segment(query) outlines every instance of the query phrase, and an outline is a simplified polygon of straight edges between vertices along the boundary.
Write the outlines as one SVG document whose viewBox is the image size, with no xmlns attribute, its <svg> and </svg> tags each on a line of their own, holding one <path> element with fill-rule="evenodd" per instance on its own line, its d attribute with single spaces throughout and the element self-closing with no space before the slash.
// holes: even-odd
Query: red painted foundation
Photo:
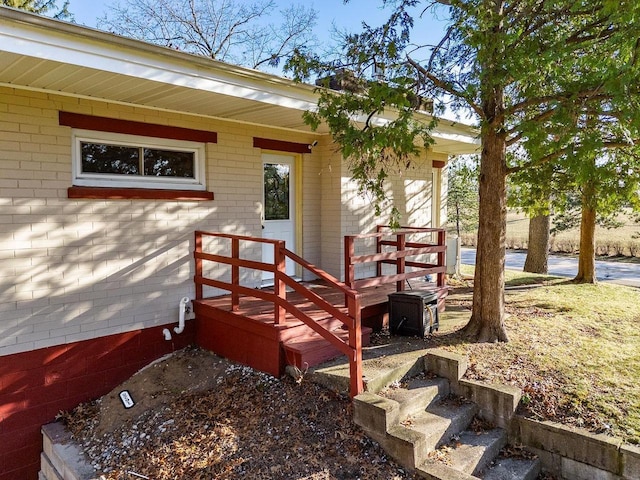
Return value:
<svg viewBox="0 0 640 480">
<path fill-rule="evenodd" d="M 278 377 L 284 372 L 284 359 L 281 344 L 281 332 L 287 328 L 277 328 L 277 327 L 247 318 L 237 316 L 230 312 L 214 311 L 196 300 L 193 305 L 196 313 L 196 344 L 224 357 Z"/>
<path fill-rule="evenodd" d="M 162 334 L 162 326 L 6 356 L 0 357 L 0 480 L 37 479 L 40 463 L 40 453 L 42 449 L 41 426 L 54 420 L 58 412 L 71 409 L 82 402 L 98 398 L 111 390 L 147 364 L 164 355 L 192 344 L 195 338 L 195 322 L 187 322 L 185 330 L 181 335 L 174 335 L 173 341 L 164 341 Z"/>
</svg>

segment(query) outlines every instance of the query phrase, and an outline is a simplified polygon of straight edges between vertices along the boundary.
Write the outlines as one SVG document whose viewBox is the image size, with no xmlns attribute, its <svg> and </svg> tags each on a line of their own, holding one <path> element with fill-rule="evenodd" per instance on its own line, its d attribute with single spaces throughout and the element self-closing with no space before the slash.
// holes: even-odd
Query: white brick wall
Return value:
<svg viewBox="0 0 640 480">
<path fill-rule="evenodd" d="M 309 143 L 314 139 L 313 135 L 255 127 L 216 120 L 104 103 L 50 94 L 0 87 L 0 318 L 0 356 L 178 321 L 178 300 L 184 296 L 193 297 L 193 231 L 197 229 L 261 236 L 260 208 L 262 186 L 261 150 L 252 147 L 253 136 Z M 76 200 L 67 198 L 67 189 L 71 184 L 71 129 L 57 124 L 59 110 L 192 128 L 218 131 L 218 143 L 207 145 L 207 187 L 216 195 L 213 202 L 122 200 Z M 321 202 L 320 153 L 303 155 L 303 254 L 313 263 L 321 264 Z M 243 284 L 256 285 L 259 279 L 254 273 L 243 271 Z M 259 246 L 246 248 L 246 257 L 259 259 L 261 254 Z"/>
<path fill-rule="evenodd" d="M 341 184 L 343 175 L 348 175 L 339 154 L 334 153 L 334 148 L 327 137 L 315 148 L 322 153 L 321 168 L 319 174 L 321 180 L 322 198 L 321 221 L 322 225 L 321 234 L 321 247 L 322 268 L 339 279 L 343 279 L 343 240 L 342 227 Z"/>
<path fill-rule="evenodd" d="M 184 296 L 194 297 L 193 233 L 195 229 L 261 236 L 260 207 L 262 192 L 262 150 L 252 147 L 253 136 L 305 143 L 320 140 L 313 152 L 300 157 L 302 173 L 300 196 L 303 226 L 300 255 L 338 277 L 343 278 L 343 235 L 370 232 L 377 223 L 386 223 L 388 211 L 379 219 L 375 217 L 368 201 L 358 197 L 347 168 L 331 145 L 329 138 L 146 109 L 43 93 L 0 87 L 0 356 L 177 321 L 179 299 Z M 72 112 L 216 131 L 219 143 L 207 145 L 207 187 L 216 194 L 213 202 L 122 200 L 77 200 L 67 198 L 67 189 L 71 184 L 71 129 L 57 124 L 59 110 Z M 446 156 L 431 153 L 421 161 L 420 168 L 405 173 L 390 183 L 391 193 L 402 205 L 407 199 L 408 209 L 401 208 L 406 223 L 427 226 L 431 224 L 431 159 L 446 160 Z M 242 282 L 253 287 L 259 283 L 259 273 L 241 270 Z M 245 258 L 259 259 L 262 251 L 259 245 L 242 246 Z M 209 271 L 221 278 L 229 278 L 229 269 L 209 265 Z M 441 191 L 446 192 L 446 175 L 441 181 Z M 446 219 L 444 210 L 440 212 L 441 222 Z"/>
<path fill-rule="evenodd" d="M 375 232 L 375 226 L 389 224 L 390 205 L 377 217 L 369 199 L 358 195 L 357 186 L 351 179 L 351 175 L 345 162 L 340 162 L 339 157 L 330 153 L 334 149 L 327 147 L 325 165 L 331 164 L 331 170 L 323 169 L 323 205 L 322 216 L 323 220 L 322 247 L 323 266 L 332 274 L 344 280 L 343 236 Z M 432 171 L 439 175 L 438 169 L 432 169 L 432 160 L 446 161 L 448 155 L 426 151 L 422 158 L 416 161 L 413 168 L 391 177 L 387 185 L 389 198 L 394 201 L 401 214 L 401 224 L 431 228 L 433 219 L 440 215 L 441 223 L 446 220 L 446 212 L 437 212 L 441 207 L 439 199 L 436 197 L 436 211 L 432 210 L 433 206 L 433 198 Z M 357 242 L 357 254 L 375 253 L 375 241 Z M 376 268 L 372 265 L 356 267 L 356 279 L 374 274 Z M 446 181 L 440 185 L 440 197 L 446 194 Z"/>
</svg>

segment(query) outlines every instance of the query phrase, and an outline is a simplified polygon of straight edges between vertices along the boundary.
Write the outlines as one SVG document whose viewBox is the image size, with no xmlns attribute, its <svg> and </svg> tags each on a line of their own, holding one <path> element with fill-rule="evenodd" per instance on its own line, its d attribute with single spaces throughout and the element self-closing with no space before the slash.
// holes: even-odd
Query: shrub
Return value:
<svg viewBox="0 0 640 480">
<path fill-rule="evenodd" d="M 464 246 L 470 246 L 474 247 L 477 246 L 477 236 L 478 235 L 474 234 L 464 233 L 466 234 L 461 234 L 460 241 L 461 239 L 461 245 Z"/>
<path fill-rule="evenodd" d="M 613 253 L 613 255 L 618 256 L 623 256 L 624 254 L 625 246 L 623 242 L 619 241 L 614 241 L 616 242 L 612 242 L 610 251 L 609 254 Z"/>
<path fill-rule="evenodd" d="M 601 256 L 605 256 L 609 254 L 609 251 L 610 247 L 608 243 L 600 241 L 597 241 L 596 244 L 595 251 L 596 255 Z"/>
</svg>

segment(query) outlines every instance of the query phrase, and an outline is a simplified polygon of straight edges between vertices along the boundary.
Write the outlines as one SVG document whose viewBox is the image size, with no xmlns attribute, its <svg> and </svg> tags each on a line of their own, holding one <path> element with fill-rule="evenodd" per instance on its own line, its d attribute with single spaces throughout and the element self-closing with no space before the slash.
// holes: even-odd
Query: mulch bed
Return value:
<svg viewBox="0 0 640 480">
<path fill-rule="evenodd" d="M 73 434 L 84 448 L 94 467 L 107 479 L 242 479 L 412 479 L 417 478 L 393 462 L 380 447 L 369 439 L 353 424 L 351 401 L 346 397 L 306 381 L 297 383 L 291 378 L 278 379 L 229 362 L 209 390 L 175 392 L 165 396 L 163 402 L 146 410 L 139 417 L 125 418 L 106 433 L 100 426 L 103 400 L 79 406 L 75 411 L 61 415 Z M 185 356 L 192 355 L 195 362 L 204 355 L 200 350 L 179 354 L 179 361 L 185 363 Z M 158 369 L 148 369 L 137 375 L 157 374 Z"/>
</svg>

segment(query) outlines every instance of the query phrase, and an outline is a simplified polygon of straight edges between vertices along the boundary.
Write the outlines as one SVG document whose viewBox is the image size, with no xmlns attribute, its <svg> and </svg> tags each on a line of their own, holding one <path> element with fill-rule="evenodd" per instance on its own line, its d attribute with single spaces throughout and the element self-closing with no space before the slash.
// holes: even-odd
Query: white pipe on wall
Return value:
<svg viewBox="0 0 640 480">
<path fill-rule="evenodd" d="M 170 330 L 166 328 L 164 328 L 162 332 L 163 334 L 163 336 L 166 341 L 170 341 L 172 338 L 172 336 Z"/>
<path fill-rule="evenodd" d="M 179 322 L 178 327 L 174 327 L 174 331 L 176 334 L 180 334 L 183 332 L 185 325 L 185 317 L 190 301 L 189 297 L 184 297 L 180 300 L 179 307 Z"/>
</svg>

